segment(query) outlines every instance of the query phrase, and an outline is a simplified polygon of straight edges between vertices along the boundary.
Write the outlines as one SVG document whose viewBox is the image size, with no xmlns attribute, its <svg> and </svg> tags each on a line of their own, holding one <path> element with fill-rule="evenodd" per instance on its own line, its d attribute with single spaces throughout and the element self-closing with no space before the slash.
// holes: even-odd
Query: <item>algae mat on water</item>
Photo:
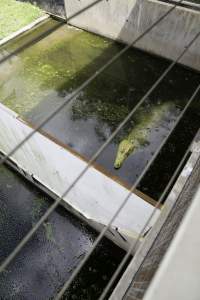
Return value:
<svg viewBox="0 0 200 300">
<path fill-rule="evenodd" d="M 43 15 L 43 13 L 40 9 L 35 6 L 28 3 L 23 3 L 18 1 L 12 0 L 0 0 L 0 39 L 1 39 L 18 30 L 32 22 L 38 18 Z"/>
</svg>

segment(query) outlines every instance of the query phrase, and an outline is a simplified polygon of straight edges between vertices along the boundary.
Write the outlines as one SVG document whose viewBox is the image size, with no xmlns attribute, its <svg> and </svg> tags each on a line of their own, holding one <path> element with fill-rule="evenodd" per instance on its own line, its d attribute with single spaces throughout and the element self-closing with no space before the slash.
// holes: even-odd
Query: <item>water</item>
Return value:
<svg viewBox="0 0 200 300">
<path fill-rule="evenodd" d="M 0 98 L 3 103 L 18 113 L 22 117 L 35 126 L 59 105 L 63 103 L 66 97 L 115 54 L 119 52 L 123 46 L 106 39 L 68 26 L 63 24 L 59 29 L 17 55 L 0 66 Z M 135 49 L 131 49 L 96 79 L 87 88 L 48 123 L 43 129 L 52 136 L 69 147 L 87 161 L 103 143 L 158 78 L 169 64 L 166 60 L 155 57 Z M 172 128 L 176 119 L 199 83 L 200 75 L 177 65 L 143 104 L 141 111 L 137 112 L 127 125 L 109 145 L 98 159 L 97 164 L 108 174 L 129 186 L 137 179 L 157 148 Z M 137 124 L 142 122 L 151 110 L 164 103 L 168 103 L 172 106 L 156 125 L 149 126 L 148 135 L 145 142 L 127 158 L 120 169 L 116 170 L 113 166 L 119 144 Z M 168 151 L 164 151 L 159 161 L 160 170 L 154 168 L 154 172 L 144 180 L 141 189 L 146 193 L 156 199 L 168 182 L 173 171 L 183 155 L 183 151 Z M 178 138 L 168 144 L 168 149 L 179 149 L 179 138 L 184 140 L 184 147 L 190 143 L 200 125 L 198 113 L 200 109 L 197 99 L 194 108 L 190 109 L 192 113 L 187 113 L 181 126 L 175 133 Z M 1 51 L 0 55 L 3 56 L 20 46 L 46 29 L 55 25 L 58 21 L 52 20 L 46 22 L 36 30 L 9 44 Z M 169 167 L 163 168 L 162 163 L 168 162 L 173 155 L 172 163 Z M 159 186 L 157 189 L 157 181 L 159 177 Z M 191 126 L 187 127 L 188 121 Z"/>
<path fill-rule="evenodd" d="M 52 299 L 56 294 L 92 245 L 97 235 L 94 231 L 69 213 L 63 208 L 60 205 L 53 213 L 22 250 L 0 278 L 0 299 L 4 300 L 19 299 L 37 300 Z M 0 173 L 0 263 L 8 256 L 25 235 L 39 219 L 51 204 L 52 200 L 48 197 L 12 171 L 1 165 Z M 106 239 L 104 239 L 71 287 L 67 294 L 67 299 L 77 299 L 92 300 L 97 299 L 103 288 L 123 256 L 123 251 Z"/>
</svg>

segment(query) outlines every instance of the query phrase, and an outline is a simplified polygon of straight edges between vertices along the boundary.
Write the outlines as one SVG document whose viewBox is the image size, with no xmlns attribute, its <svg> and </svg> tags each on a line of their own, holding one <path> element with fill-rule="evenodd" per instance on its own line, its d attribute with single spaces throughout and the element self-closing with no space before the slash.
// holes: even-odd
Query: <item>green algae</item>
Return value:
<svg viewBox="0 0 200 300">
<path fill-rule="evenodd" d="M 58 207 L 52 214 L 50 218 L 45 222 L 45 226 L 40 228 L 35 234 L 28 245 L 22 249 L 21 255 L 16 257 L 16 264 L 20 264 L 20 268 L 16 268 L 12 263 L 10 268 L 3 273 L 0 279 L 0 299 L 20 299 L 18 298 L 50 299 L 54 298 L 61 285 L 73 271 L 95 241 L 96 233 L 83 223 L 71 215 L 62 207 Z M 36 203 L 38 207 L 35 211 L 35 216 L 39 211 L 39 219 L 45 212 L 52 202 L 47 196 L 40 192 L 22 178 L 4 166 L 0 166 L 0 222 L 1 244 L 1 255 L 2 261 L 10 253 L 33 226 L 31 214 L 33 208 Z M 73 283 L 68 293 L 68 299 L 74 299 L 74 295 L 77 295 L 77 299 L 82 299 L 82 291 L 87 286 L 91 287 L 90 292 L 87 291 L 88 298 L 97 299 L 101 293 L 106 283 L 105 278 L 109 278 L 123 257 L 124 252 L 108 240 L 104 240 L 99 245 L 92 257 L 87 263 L 84 270 L 79 275 Z M 13 189 L 7 191 L 6 184 L 8 179 L 12 179 Z M 27 272 L 27 268 L 32 271 Z"/>
<path fill-rule="evenodd" d="M 33 200 L 33 206 L 31 212 L 32 222 L 33 226 L 34 226 L 43 214 L 45 209 L 47 208 L 47 204 L 46 197 L 39 197 L 39 196 Z M 45 223 L 44 221 L 43 227 L 45 232 L 45 236 L 47 240 L 51 242 L 56 243 L 53 234 L 53 226 L 50 221 L 46 221 Z"/>
<path fill-rule="evenodd" d="M 45 233 L 47 240 L 51 242 L 56 243 L 54 236 L 53 229 L 53 225 L 49 222 L 45 222 L 43 225 L 45 229 Z"/>
<path fill-rule="evenodd" d="M 105 121 L 112 124 L 113 123 L 118 122 L 124 119 L 127 115 L 129 111 L 129 110 L 128 106 L 122 104 L 120 105 L 117 103 L 105 103 L 107 102 L 99 100 L 88 103 L 90 101 L 84 100 L 82 101 L 79 97 L 74 103 L 72 108 L 74 120 L 79 119 L 83 119 L 98 116 L 99 120 L 101 121 Z"/>
<path fill-rule="evenodd" d="M 69 92 L 82 82 L 85 77 L 89 75 L 87 72 L 78 77 L 77 74 L 81 73 L 91 62 L 101 55 L 104 50 L 111 44 L 111 42 L 94 35 L 73 28 L 69 26 L 64 26 L 52 34 L 20 54 L 12 60 L 6 62 L 0 70 L 0 77 L 2 83 L 0 87 L 0 97 L 2 102 L 10 108 L 21 115 L 23 115 L 30 111 L 49 95 L 53 92 L 59 93 L 63 88 Z M 16 47 L 17 41 L 7 46 L 8 51 Z M 90 73 L 95 71 L 98 65 L 94 65 L 91 69 Z M 49 21 L 50 25 L 56 21 Z M 19 45 L 21 39 L 18 39 Z"/>
<path fill-rule="evenodd" d="M 42 215 L 44 208 L 45 206 L 46 208 L 46 201 L 45 197 L 39 197 L 39 196 L 35 198 L 33 202 L 33 205 L 31 213 L 32 220 L 32 224 L 34 225 L 40 217 Z"/>
<path fill-rule="evenodd" d="M 47 99 L 54 98 L 55 106 L 62 101 L 60 97 L 66 96 L 86 80 L 100 67 L 118 52 L 122 46 L 109 40 L 90 33 L 85 32 L 69 26 L 63 24 L 63 26 L 35 44 L 5 63 L 0 69 L 0 77 L 1 81 L 0 92 L 0 96 L 1 102 L 22 116 L 26 118 L 28 114 L 42 102 Z M 73 120 L 82 119 L 87 119 L 95 116 L 102 122 L 107 122 L 111 129 L 122 120 L 127 115 L 131 108 L 128 102 L 129 94 L 133 81 L 136 88 L 136 92 L 134 91 L 134 100 L 132 103 L 136 102 L 138 98 L 137 89 L 144 89 L 143 80 L 136 79 L 136 71 L 130 71 L 130 66 L 136 64 L 135 68 L 139 73 L 137 64 L 139 56 L 131 51 L 125 56 L 114 64 L 94 81 L 84 90 L 83 94 L 73 101 L 72 116 Z M 55 20 L 50 20 L 31 33 L 23 36 L 9 44 L 5 50 L 10 51 L 14 49 L 32 35 L 43 30 L 42 28 L 49 24 L 49 27 L 55 25 Z M 155 77 L 159 68 L 154 68 L 150 66 Z"/>
<path fill-rule="evenodd" d="M 0 0 L 0 39 L 1 39 L 18 30 L 32 22 L 38 18 L 43 15 L 43 13 L 40 9 L 35 6 L 28 3 L 24 3 L 13 0 Z"/>
<path fill-rule="evenodd" d="M 57 30 L 38 42 L 34 44 L 0 66 L 0 101 L 16 112 L 25 119 L 36 126 L 70 95 L 75 89 L 92 75 L 120 50 L 123 46 L 98 36 L 62 24 Z M 86 88 L 65 108 L 59 114 L 55 116 L 54 120 L 45 126 L 46 131 L 82 155 L 89 159 L 113 131 L 119 123 L 123 120 L 159 77 L 168 65 L 166 61 L 149 55 L 135 49 L 130 50 L 101 74 Z M 97 162 L 107 170 L 131 185 L 143 168 L 155 149 L 159 144 L 163 137 L 172 127 L 174 120 L 180 112 L 175 109 L 159 126 L 158 130 L 154 127 L 150 134 L 152 138 L 149 145 L 141 146 L 141 150 L 130 156 L 122 168 L 115 170 L 113 166 L 116 151 L 119 143 L 137 123 L 137 112 L 122 129 Z M 145 101 L 148 106 L 151 102 L 155 104 L 171 101 L 180 107 L 184 107 L 199 80 L 199 75 L 180 67 L 176 66 L 154 92 Z M 4 48 L 5 53 L 11 52 L 30 40 L 56 24 L 56 20 L 48 20 L 42 25 L 11 43 Z M 145 159 L 140 159 L 143 152 Z"/>
</svg>

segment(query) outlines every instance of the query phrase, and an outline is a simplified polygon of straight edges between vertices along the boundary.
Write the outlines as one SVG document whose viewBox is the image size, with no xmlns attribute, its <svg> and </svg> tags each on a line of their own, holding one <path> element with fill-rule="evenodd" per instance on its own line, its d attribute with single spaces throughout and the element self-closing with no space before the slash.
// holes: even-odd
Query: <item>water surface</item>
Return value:
<svg viewBox="0 0 200 300">
<path fill-rule="evenodd" d="M 97 236 L 96 232 L 68 212 L 63 207 L 59 206 L 41 227 L 17 256 L 4 273 L 0 277 L 0 299 L 4 299 L 8 300 L 15 299 L 41 300 L 52 299 L 56 294 L 81 260 L 93 244 Z M 0 168 L 0 263 L 7 257 L 26 234 L 45 212 L 52 203 L 53 200 L 48 197 L 26 181 L 21 177 L 2 165 Z M 123 251 L 105 238 L 102 243 L 99 245 L 91 258 L 83 270 L 72 285 L 67 294 L 67 299 L 97 299 L 123 256 Z"/>
<path fill-rule="evenodd" d="M 17 55 L 0 66 L 0 76 L 1 80 L 0 93 L 1 101 L 35 126 L 41 122 L 48 114 L 65 101 L 66 97 L 86 80 L 101 66 L 122 49 L 123 45 L 113 42 L 109 40 L 63 24 L 59 29 Z M 152 85 L 159 77 L 169 64 L 166 60 L 158 58 L 135 49 L 131 49 L 99 76 L 44 127 L 44 130 L 87 160 L 94 154 Z M 129 122 L 109 145 L 96 162 L 108 173 L 130 186 L 140 174 L 151 157 L 162 141 L 173 127 L 176 119 L 179 115 L 199 82 L 200 75 L 177 65 L 166 77 L 155 91 L 146 100 L 141 110 L 137 111 Z M 164 103 L 171 103 L 169 110 L 158 123 L 153 125 L 149 124 L 148 133 L 145 143 L 130 155 L 119 170 L 114 170 L 114 162 L 119 144 L 137 124 L 141 122 L 152 110 Z M 7 46 L 1 52 L 2 56 L 16 48 L 40 33 L 44 29 L 55 25 L 58 21 L 50 20 L 31 33 L 23 36 Z M 190 143 L 199 126 L 198 117 L 191 131 L 185 124 L 178 133 L 185 136 L 185 131 L 189 132 L 185 144 Z M 160 178 L 162 187 L 166 185 L 176 164 L 171 166 L 169 171 Z M 193 113 L 198 115 L 200 105 L 196 103 Z M 175 152 L 176 162 L 180 161 L 182 154 Z M 145 190 L 148 192 L 151 182 L 146 182 Z M 189 123 L 195 122 L 189 113 Z M 177 139 L 172 148 L 179 144 Z M 165 155 L 161 161 L 168 161 Z M 156 191 L 150 196 L 157 197 Z M 158 175 L 153 173 L 152 178 Z"/>
</svg>

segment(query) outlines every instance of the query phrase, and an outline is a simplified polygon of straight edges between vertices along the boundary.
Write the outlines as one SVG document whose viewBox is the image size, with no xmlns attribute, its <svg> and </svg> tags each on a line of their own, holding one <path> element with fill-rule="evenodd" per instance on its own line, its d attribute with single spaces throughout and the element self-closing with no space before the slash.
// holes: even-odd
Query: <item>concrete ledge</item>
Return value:
<svg viewBox="0 0 200 300">
<path fill-rule="evenodd" d="M 46 137 L 41 133 L 37 132 L 25 144 L 12 155 L 10 163 L 14 164 L 25 176 L 45 188 L 50 192 L 57 196 L 61 197 L 68 187 L 86 166 L 88 163 Z M 126 188 L 93 167 L 91 167 L 74 187 L 67 196 L 63 197 L 67 207 L 76 214 L 82 215 L 85 221 L 97 230 L 101 230 L 103 226 L 107 225 L 111 218 L 120 206 L 129 192 Z M 137 238 L 138 234 L 141 230 L 142 226 L 154 209 L 154 206 L 148 203 L 136 194 L 132 194 L 126 205 L 113 223 L 111 229 L 107 236 L 124 249 L 128 249 L 133 239 Z M 0 151 L 3 155 L 7 154 L 32 131 L 31 127 L 19 118 L 16 114 L 0 103 Z M 152 222 L 149 226 L 152 226 L 160 212 L 158 208 L 157 214 Z"/>
<path fill-rule="evenodd" d="M 121 0 L 104 0 L 92 7 L 78 16 L 70 20 L 70 24 L 112 39 L 120 41 L 128 44 L 141 34 L 159 18 L 175 5 L 152 0 L 132 0 L 127 1 Z M 200 26 L 200 12 L 181 7 L 177 7 L 147 35 L 135 45 L 138 48 L 163 57 L 169 59 L 176 59 L 186 45 L 192 40 L 199 30 Z M 181 60 L 181 63 L 186 66 L 200 71 L 200 40 L 195 42 Z M 77 1 L 79 0 L 67 0 L 67 6 L 68 18 L 77 12 L 93 2 L 93 0 Z"/>
<path fill-rule="evenodd" d="M 26 32 L 31 29 L 35 27 L 50 17 L 47 14 L 39 18 L 33 22 L 27 25 L 15 32 L 6 37 L 1 40 L 0 41 L 0 46 L 2 46 L 9 42 L 10 41 Z"/>
</svg>

